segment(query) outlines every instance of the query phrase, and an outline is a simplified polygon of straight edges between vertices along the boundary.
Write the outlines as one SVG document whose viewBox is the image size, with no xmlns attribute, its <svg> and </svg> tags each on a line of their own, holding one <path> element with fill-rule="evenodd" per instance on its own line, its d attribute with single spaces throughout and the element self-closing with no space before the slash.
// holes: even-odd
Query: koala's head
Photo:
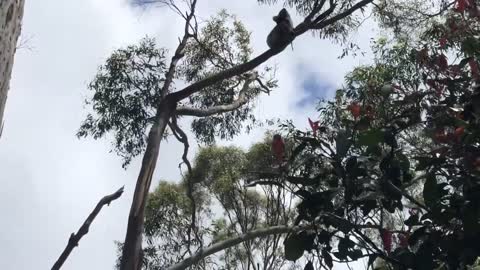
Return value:
<svg viewBox="0 0 480 270">
<path fill-rule="evenodd" d="M 287 19 L 289 16 L 288 12 L 284 7 L 278 14 L 278 15 L 273 17 L 273 21 L 274 21 L 278 24 L 282 22 L 282 21 L 289 20 Z"/>
</svg>

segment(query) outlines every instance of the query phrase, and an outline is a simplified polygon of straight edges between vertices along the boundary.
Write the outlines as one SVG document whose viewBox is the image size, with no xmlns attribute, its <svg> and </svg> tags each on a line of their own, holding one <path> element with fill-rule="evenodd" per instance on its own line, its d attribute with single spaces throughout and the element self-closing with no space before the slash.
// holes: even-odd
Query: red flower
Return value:
<svg viewBox="0 0 480 270">
<path fill-rule="evenodd" d="M 284 142 L 282 138 L 279 134 L 275 134 L 273 137 L 272 146 L 272 151 L 278 162 L 282 162 L 284 158 L 285 150 L 285 146 Z"/>
<path fill-rule="evenodd" d="M 353 118 L 358 118 L 360 115 L 361 108 L 359 104 L 357 103 L 353 103 L 351 104 L 346 108 L 351 112 L 351 114 L 355 117 Z"/>
<path fill-rule="evenodd" d="M 467 0 L 457 0 L 456 3 L 456 5 L 455 10 L 459 12 L 464 12 L 467 6 Z"/>
<path fill-rule="evenodd" d="M 381 232 L 381 236 L 384 248 L 387 253 L 389 253 L 391 252 L 392 244 L 392 232 L 388 230 L 382 230 Z"/>
<path fill-rule="evenodd" d="M 308 120 L 311 128 L 313 132 L 313 136 L 316 137 L 317 133 L 317 131 L 319 128 L 319 121 L 317 121 L 313 122 L 309 117 Z"/>
</svg>

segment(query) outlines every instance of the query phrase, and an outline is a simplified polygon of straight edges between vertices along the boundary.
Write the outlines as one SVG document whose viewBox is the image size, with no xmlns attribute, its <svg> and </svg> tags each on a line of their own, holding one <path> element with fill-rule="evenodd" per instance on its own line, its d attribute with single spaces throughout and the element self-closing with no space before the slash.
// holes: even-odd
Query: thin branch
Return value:
<svg viewBox="0 0 480 270">
<path fill-rule="evenodd" d="M 192 256 L 174 265 L 167 268 L 167 270 L 182 270 L 187 268 L 193 265 L 202 259 L 215 253 L 231 247 L 246 241 L 261 237 L 278 234 L 283 234 L 294 231 L 295 232 L 310 228 L 312 226 L 299 226 L 295 227 L 281 226 L 273 226 L 275 227 L 264 228 L 251 231 L 246 233 L 214 244 L 210 246 L 200 250 Z"/>
<path fill-rule="evenodd" d="M 187 166 L 188 174 L 187 179 L 186 177 L 187 183 L 187 196 L 191 202 L 192 213 L 190 226 L 188 230 L 188 245 L 190 245 L 190 238 L 191 230 L 193 230 L 196 239 L 202 247 L 202 242 L 200 237 L 199 237 L 197 228 L 196 223 L 196 203 L 193 194 L 193 183 L 190 178 L 192 174 L 192 167 L 190 162 L 187 157 L 189 148 L 188 138 L 184 131 L 178 126 L 177 121 L 175 116 L 169 124 L 172 131 L 179 142 L 183 143 L 184 147 L 184 151 L 182 157 L 183 163 Z"/>
<path fill-rule="evenodd" d="M 117 199 L 121 196 L 124 191 L 124 186 L 114 193 L 106 196 L 101 199 L 93 210 L 84 222 L 79 229 L 76 234 L 74 233 L 71 234 L 66 247 L 60 256 L 51 269 L 56 270 L 60 269 L 72 251 L 78 244 L 81 238 L 88 233 L 91 224 L 100 211 L 104 205 L 109 205 L 112 201 Z"/>
<path fill-rule="evenodd" d="M 209 108 L 204 109 L 194 108 L 184 106 L 180 107 L 177 107 L 176 112 L 177 115 L 185 115 L 201 117 L 205 117 L 226 112 L 232 111 L 240 107 L 248 102 L 248 98 L 247 93 L 250 88 L 250 84 L 255 80 L 256 80 L 258 75 L 254 72 L 247 78 L 239 94 L 238 98 L 231 103 L 230 104 L 214 106 Z"/>
<path fill-rule="evenodd" d="M 313 24 L 317 24 L 332 14 L 336 7 L 335 1 L 331 0 L 329 2 L 329 8 L 324 12 L 317 17 L 313 22 Z"/>
<path fill-rule="evenodd" d="M 169 90 L 170 86 L 173 81 L 177 66 L 180 59 L 184 57 L 184 50 L 191 35 L 189 32 L 190 21 L 195 18 L 195 8 L 197 0 L 193 0 L 190 10 L 190 12 L 185 19 L 184 34 L 179 44 L 176 49 L 171 61 L 169 68 L 165 76 L 165 81 L 161 90 L 162 97 L 166 96 Z"/>
<path fill-rule="evenodd" d="M 312 27 L 314 29 L 321 29 L 336 22 L 345 18 L 350 15 L 357 10 L 360 9 L 373 2 L 373 0 L 362 0 L 347 10 L 332 17 L 328 19 L 322 21 Z"/>
</svg>

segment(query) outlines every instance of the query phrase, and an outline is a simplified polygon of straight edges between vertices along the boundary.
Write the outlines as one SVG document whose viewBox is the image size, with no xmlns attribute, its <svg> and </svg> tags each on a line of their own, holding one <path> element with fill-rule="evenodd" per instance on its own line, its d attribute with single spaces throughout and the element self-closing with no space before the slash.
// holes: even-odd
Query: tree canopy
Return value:
<svg viewBox="0 0 480 270">
<path fill-rule="evenodd" d="M 253 58 L 248 31 L 236 17 L 223 10 L 200 26 L 195 17 L 196 0 L 185 1 L 187 12 L 183 13 L 173 1 L 152 1 L 167 5 L 185 20 L 185 31 L 171 59 L 167 61 L 167 49 L 157 47 L 154 39 L 146 38 L 136 45 L 115 51 L 100 68 L 89 87 L 94 94 L 87 101 L 93 108 L 76 135 L 99 138 L 111 133 L 114 137 L 114 149 L 123 159 L 125 167 L 135 157 L 144 153 L 119 264 L 120 269 L 139 269 L 142 265 L 149 269 L 209 269 L 214 266 L 220 269 L 279 269 L 303 264 L 305 269 L 330 269 L 336 264 L 366 259 L 369 266 L 384 264 L 392 269 L 463 269 L 475 263 L 479 255 L 480 227 L 480 143 L 479 139 L 480 91 L 480 25 L 478 4 L 475 0 L 429 1 L 316 0 L 283 2 L 305 19 L 293 29 L 292 40 L 308 31 L 323 39 L 327 38 L 349 48 L 355 48 L 346 39 L 363 21 L 368 10 L 386 33 L 372 43 L 373 64 L 354 67 L 333 99 L 318 104 L 319 119 L 309 119 L 312 131 L 299 130 L 288 120 L 276 131 L 247 151 L 233 147 L 214 146 L 215 138 L 228 139 L 257 124 L 252 102 L 263 92 L 269 93 L 278 83 L 270 66 L 259 66 L 284 49 L 272 48 Z M 182 160 L 187 169 L 180 183 L 163 182 L 147 197 L 162 140 L 171 135 L 185 145 Z M 200 150 L 192 165 L 188 159 L 189 140 L 179 121 L 192 115 L 191 129 L 197 140 L 209 146 Z M 270 146 L 278 142 L 283 155 L 272 155 Z M 278 1 L 259 1 L 263 4 L 272 4 Z M 147 246 L 141 249 L 143 235 Z"/>
</svg>

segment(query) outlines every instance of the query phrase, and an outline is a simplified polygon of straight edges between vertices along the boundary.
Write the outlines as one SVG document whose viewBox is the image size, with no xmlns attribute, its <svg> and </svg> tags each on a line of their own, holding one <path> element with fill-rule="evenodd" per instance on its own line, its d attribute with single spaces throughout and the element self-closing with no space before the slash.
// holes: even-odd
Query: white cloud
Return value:
<svg viewBox="0 0 480 270">
<path fill-rule="evenodd" d="M 78 247 L 72 253 L 63 269 L 112 269 L 116 258 L 114 240 L 123 241 L 132 194 L 140 164 L 137 158 L 125 172 L 121 167 L 121 160 L 110 152 L 110 141 L 79 140 L 74 136 L 86 111 L 82 104 L 86 91 L 86 84 L 91 80 L 97 69 L 113 49 L 136 42 L 146 34 L 157 37 L 159 45 L 173 49 L 183 26 L 179 20 L 167 9 L 140 10 L 129 7 L 125 1 L 101 0 L 82 1 L 44 0 L 26 2 L 22 35 L 32 38 L 27 45 L 33 47 L 32 51 L 24 49 L 17 52 L 6 112 L 4 132 L 0 144 L 0 203 L 3 216 L 0 226 L 2 245 L 0 252 L 5 259 L 0 261 L 0 269 L 49 269 L 65 246 L 71 232 L 76 231 L 101 197 L 125 185 L 126 193 L 109 207 L 103 209 Z M 299 126 L 307 127 L 306 117 L 315 115 L 313 108 L 298 109 L 295 105 L 300 98 L 301 82 L 295 69 L 300 65 L 306 66 L 330 85 L 339 86 L 346 71 L 360 61 L 356 59 L 337 60 L 341 50 L 327 40 L 320 40 L 307 35 L 295 41 L 293 51 L 288 49 L 268 63 L 279 63 L 280 88 L 269 96 L 264 96 L 257 101 L 256 112 L 259 118 L 281 117 L 294 119 Z M 279 8 L 257 5 L 256 1 L 241 1 L 209 0 L 199 2 L 199 13 L 204 19 L 214 14 L 220 7 L 226 8 L 243 20 L 252 33 L 252 41 L 257 54 L 266 49 L 265 38 L 273 23 L 271 18 Z M 154 179 L 179 179 L 178 165 L 182 150 L 182 146 L 172 140 L 163 145 Z M 231 142 L 245 147 L 263 136 L 264 129 L 260 129 L 248 135 L 240 136 Z M 360 37 L 366 45 L 368 37 Z"/>
</svg>

